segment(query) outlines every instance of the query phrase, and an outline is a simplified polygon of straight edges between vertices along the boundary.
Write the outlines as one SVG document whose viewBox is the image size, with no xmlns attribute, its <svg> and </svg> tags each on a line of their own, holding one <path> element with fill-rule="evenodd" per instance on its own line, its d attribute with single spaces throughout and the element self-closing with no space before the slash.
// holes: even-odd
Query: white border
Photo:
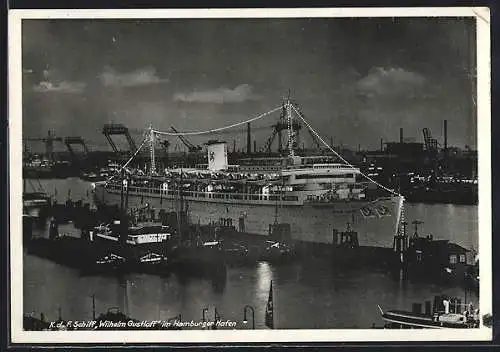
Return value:
<svg viewBox="0 0 500 352">
<path fill-rule="evenodd" d="M 12 343 L 139 343 L 166 343 L 187 342 L 191 343 L 216 342 L 315 342 L 406 341 L 483 341 L 492 339 L 492 329 L 483 326 L 479 329 L 415 330 L 374 330 L 370 329 L 344 330 L 274 330 L 196 331 L 133 331 L 124 332 L 85 331 L 31 332 L 22 330 L 23 305 L 22 216 L 22 164 L 22 110 L 21 19 L 77 19 L 90 18 L 94 19 L 117 18 L 258 18 L 351 17 L 448 17 L 466 16 L 477 18 L 478 155 L 479 193 L 479 244 L 481 275 L 480 288 L 480 314 L 492 312 L 491 211 L 491 171 L 490 82 L 490 16 L 488 8 L 440 7 L 436 8 L 324 8 L 264 9 L 213 9 L 185 10 L 181 9 L 115 10 L 11 10 L 8 17 L 9 107 L 10 185 L 11 325 Z"/>
</svg>

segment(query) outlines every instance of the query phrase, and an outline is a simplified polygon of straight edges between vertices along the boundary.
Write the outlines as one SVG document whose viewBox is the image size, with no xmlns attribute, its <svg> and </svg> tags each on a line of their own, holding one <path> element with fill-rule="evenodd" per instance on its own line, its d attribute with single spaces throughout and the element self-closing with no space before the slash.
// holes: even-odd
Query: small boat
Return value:
<svg viewBox="0 0 500 352">
<path fill-rule="evenodd" d="M 291 259 L 294 254 L 291 247 L 284 242 L 276 241 L 266 241 L 266 248 L 261 252 L 260 256 L 260 260 L 271 262 L 276 262 L 283 261 L 287 259 Z"/>
<path fill-rule="evenodd" d="M 117 255 L 113 253 L 110 253 L 102 257 L 98 257 L 94 262 L 90 262 L 88 266 L 82 269 L 82 273 L 91 275 L 94 274 L 102 274 L 109 273 L 124 272 L 125 270 L 126 259 L 124 257 Z"/>
<path fill-rule="evenodd" d="M 131 260 L 127 261 L 129 271 L 134 272 L 147 273 L 160 275 L 169 273 L 169 262 L 166 256 L 152 252 L 148 252 L 148 253 L 140 257 L 136 260 Z"/>
<path fill-rule="evenodd" d="M 23 192 L 23 210 L 25 214 L 29 215 L 34 218 L 38 218 L 40 215 L 42 209 L 48 207 L 50 204 L 50 196 L 43 192 Z"/>
<path fill-rule="evenodd" d="M 100 177 L 97 173 L 93 172 L 84 172 L 80 177 L 82 180 L 92 182 L 102 181 L 105 178 Z"/>
<path fill-rule="evenodd" d="M 124 263 L 125 259 L 122 257 L 111 253 L 111 254 L 104 256 L 104 257 L 97 260 L 96 259 L 96 264 L 99 265 L 112 265 Z"/>
<path fill-rule="evenodd" d="M 459 299 L 449 299 L 443 296 L 436 296 L 434 302 L 434 308 L 431 312 L 431 305 L 429 300 L 426 303 L 425 313 L 421 312 L 421 304 L 413 304 L 413 311 L 395 310 L 389 310 L 384 312 L 380 306 L 378 307 L 383 319 L 387 323 L 385 327 L 391 329 L 403 328 L 410 329 L 430 328 L 434 329 L 455 328 L 463 329 L 470 328 L 479 328 L 479 309 L 474 309 L 471 303 L 464 309 L 464 305 L 461 304 Z"/>
<path fill-rule="evenodd" d="M 167 258 L 161 255 L 154 253 L 149 253 L 139 258 L 139 262 L 143 264 L 153 265 L 156 264 L 165 263 L 167 260 Z"/>
<path fill-rule="evenodd" d="M 101 171 L 97 172 L 92 171 L 83 173 L 80 177 L 83 181 L 94 182 L 98 182 L 103 181 L 110 177 L 111 173 L 110 171 L 104 170 L 99 170 Z"/>
<path fill-rule="evenodd" d="M 237 263 L 254 262 L 253 258 L 250 254 L 249 249 L 245 245 L 232 241 L 223 241 L 223 248 L 224 256 L 229 262 L 233 263 Z"/>
</svg>

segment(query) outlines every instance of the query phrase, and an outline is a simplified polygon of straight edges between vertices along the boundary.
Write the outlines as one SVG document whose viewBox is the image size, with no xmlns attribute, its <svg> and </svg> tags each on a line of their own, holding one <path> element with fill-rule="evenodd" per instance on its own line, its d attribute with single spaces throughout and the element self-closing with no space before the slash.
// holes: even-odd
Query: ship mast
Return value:
<svg viewBox="0 0 500 352">
<path fill-rule="evenodd" d="M 178 194 L 177 201 L 178 199 L 177 210 L 177 222 L 179 237 L 182 242 L 182 226 L 183 226 L 182 222 L 183 210 L 184 206 L 183 191 L 183 173 L 181 168 L 180 170 L 180 177 L 178 180 L 178 184 L 177 188 Z"/>
<path fill-rule="evenodd" d="M 278 204 L 278 200 L 281 200 L 283 196 L 284 180 L 283 176 L 281 176 L 281 183 L 282 184 L 278 185 L 279 191 L 279 196 L 276 196 L 275 209 L 274 219 L 274 223 L 277 224 L 278 222 L 278 209 L 279 205 Z"/>
<path fill-rule="evenodd" d="M 156 173 L 155 154 L 155 134 L 153 130 L 152 125 L 150 125 L 149 129 L 149 133 L 150 153 L 150 158 L 151 164 L 150 171 L 151 175 L 154 175 Z"/>
<path fill-rule="evenodd" d="M 277 224 L 278 222 L 278 196 L 276 196 L 275 209 L 274 219 L 274 223 Z"/>
<path fill-rule="evenodd" d="M 286 104 L 287 127 L 288 131 L 288 143 L 289 157 L 294 157 L 294 148 L 293 150 L 295 143 L 295 134 L 293 128 L 293 120 L 292 109 L 290 99 L 290 92 L 289 92 Z"/>
</svg>

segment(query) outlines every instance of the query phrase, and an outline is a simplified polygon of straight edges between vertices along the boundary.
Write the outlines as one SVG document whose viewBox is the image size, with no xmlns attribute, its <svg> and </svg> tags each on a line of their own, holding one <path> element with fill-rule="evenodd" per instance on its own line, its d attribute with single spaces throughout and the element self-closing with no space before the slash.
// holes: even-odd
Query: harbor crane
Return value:
<svg viewBox="0 0 500 352">
<path fill-rule="evenodd" d="M 124 135 L 128 142 L 131 154 L 137 152 L 137 147 L 129 132 L 128 128 L 122 124 L 106 124 L 103 128 L 102 132 L 115 153 L 119 153 L 118 149 L 111 137 L 113 135 Z"/>
<path fill-rule="evenodd" d="M 84 153 L 83 160 L 84 160 L 88 157 L 89 151 L 89 150 L 82 137 L 76 136 L 74 137 L 66 137 L 64 138 L 64 142 L 70 154 L 73 161 L 74 162 L 78 164 L 80 161 L 78 158 L 76 153 L 72 146 L 75 145 L 81 145 L 83 149 L 83 155 Z"/>
<path fill-rule="evenodd" d="M 202 147 L 195 145 L 188 140 L 187 138 L 180 134 L 178 133 L 181 133 L 177 131 L 174 126 L 171 126 L 171 129 L 173 132 L 178 134 L 177 136 L 188 149 L 189 152 L 194 153 L 198 152 L 202 150 Z"/>
<path fill-rule="evenodd" d="M 83 149 L 84 154 L 88 156 L 89 150 L 82 137 L 76 136 L 78 137 L 68 137 L 64 138 L 64 142 L 72 156 L 75 156 L 75 152 L 72 146 L 73 145 L 81 145 Z"/>
<path fill-rule="evenodd" d="M 64 140 L 60 137 L 57 137 L 52 134 L 52 131 L 49 130 L 47 136 L 48 137 L 36 138 L 25 138 L 25 141 L 31 142 L 34 141 L 39 141 L 44 142 L 45 146 L 45 153 L 48 159 L 52 161 L 54 159 L 53 148 L 54 142 L 61 142 Z"/>
<path fill-rule="evenodd" d="M 424 139 L 425 147 L 428 152 L 437 152 L 438 148 L 438 143 L 436 139 L 434 138 L 432 138 L 431 132 L 429 128 L 423 128 L 423 135 Z"/>
</svg>

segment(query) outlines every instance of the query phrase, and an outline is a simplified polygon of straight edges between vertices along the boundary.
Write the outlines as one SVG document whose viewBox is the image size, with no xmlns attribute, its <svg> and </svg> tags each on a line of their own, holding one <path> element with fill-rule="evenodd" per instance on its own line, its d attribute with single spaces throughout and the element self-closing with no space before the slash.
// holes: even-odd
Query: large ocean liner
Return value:
<svg viewBox="0 0 500 352">
<path fill-rule="evenodd" d="M 363 175 L 359 169 L 347 163 L 339 163 L 339 159 L 345 161 L 341 156 L 296 156 L 293 137 L 292 104 L 289 100 L 284 103 L 283 109 L 289 129 L 288 155 L 279 157 L 244 158 L 238 161 L 237 165 L 228 165 L 227 148 L 224 142 L 207 143 L 208 165 L 198 165 L 192 168 L 171 168 L 156 170 L 154 159 L 154 146 L 151 150 L 151 164 L 149 176 L 124 164 L 122 172 L 107 180 L 93 184 L 94 199 L 97 204 L 123 204 L 125 196 L 128 207 L 141 207 L 145 204 L 175 212 L 180 195 L 188 203 L 191 221 L 205 223 L 217 220 L 221 217 L 239 219 L 239 223 L 244 225 L 246 231 L 267 234 L 270 225 L 276 218 L 291 225 L 293 239 L 309 242 L 332 243 L 332 229 L 342 230 L 348 224 L 358 231 L 360 245 L 391 246 L 400 220 L 403 198 L 387 188 L 381 192 L 380 185 Z M 153 147 L 155 131 L 151 129 L 149 135 Z M 299 115 L 311 130 L 310 125 Z"/>
</svg>

